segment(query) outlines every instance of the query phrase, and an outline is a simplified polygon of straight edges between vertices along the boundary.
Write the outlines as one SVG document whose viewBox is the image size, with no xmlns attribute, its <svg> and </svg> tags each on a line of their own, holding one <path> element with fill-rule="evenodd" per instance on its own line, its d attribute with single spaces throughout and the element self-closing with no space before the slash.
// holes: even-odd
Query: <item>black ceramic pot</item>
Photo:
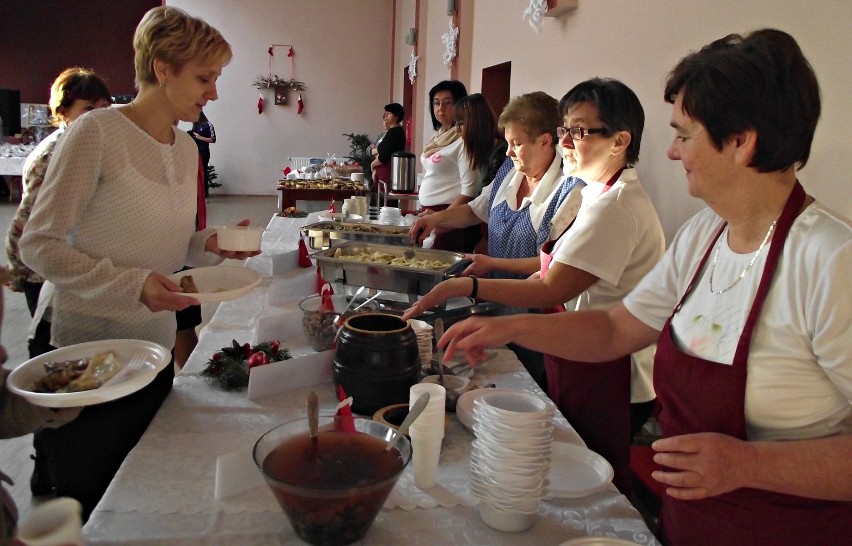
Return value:
<svg viewBox="0 0 852 546">
<path fill-rule="evenodd" d="M 334 384 L 342 386 L 347 395 L 353 398 L 353 412 L 370 415 L 386 405 L 409 402 L 409 387 L 417 382 L 420 366 L 416 335 L 408 323 L 393 314 L 370 313 L 351 317 L 346 320 L 341 330 L 333 363 Z"/>
</svg>

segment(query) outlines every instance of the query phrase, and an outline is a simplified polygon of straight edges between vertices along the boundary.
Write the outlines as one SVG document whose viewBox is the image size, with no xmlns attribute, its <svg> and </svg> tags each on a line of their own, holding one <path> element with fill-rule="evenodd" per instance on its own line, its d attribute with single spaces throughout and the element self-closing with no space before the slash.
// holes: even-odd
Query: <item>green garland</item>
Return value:
<svg viewBox="0 0 852 546">
<path fill-rule="evenodd" d="M 218 382 L 220 386 L 226 390 L 240 390 L 248 385 L 250 368 L 292 358 L 288 349 L 281 347 L 278 340 L 262 342 L 252 347 L 249 343 L 239 344 L 236 340 L 232 340 L 231 346 L 225 347 L 219 352 L 214 353 L 202 371 L 201 376 L 211 381 Z"/>
<path fill-rule="evenodd" d="M 252 85 L 261 90 L 269 88 L 282 88 L 280 87 L 301 91 L 307 88 L 303 82 L 292 79 L 288 80 L 280 78 L 276 75 L 270 77 L 262 75 L 258 75 L 253 82 Z"/>
</svg>

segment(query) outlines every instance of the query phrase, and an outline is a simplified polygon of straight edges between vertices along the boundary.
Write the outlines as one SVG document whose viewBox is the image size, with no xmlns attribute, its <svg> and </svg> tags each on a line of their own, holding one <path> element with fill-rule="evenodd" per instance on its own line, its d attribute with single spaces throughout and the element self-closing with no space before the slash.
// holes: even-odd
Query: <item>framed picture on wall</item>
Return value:
<svg viewBox="0 0 852 546">
<path fill-rule="evenodd" d="M 286 105 L 288 102 L 288 87 L 274 87 L 275 97 L 275 105 Z"/>
</svg>

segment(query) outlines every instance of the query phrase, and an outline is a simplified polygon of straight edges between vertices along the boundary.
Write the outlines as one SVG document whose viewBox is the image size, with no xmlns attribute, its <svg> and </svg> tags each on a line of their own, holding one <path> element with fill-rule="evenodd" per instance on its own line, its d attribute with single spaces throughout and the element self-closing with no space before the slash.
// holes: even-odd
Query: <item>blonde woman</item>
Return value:
<svg viewBox="0 0 852 546">
<path fill-rule="evenodd" d="M 40 297 L 53 297 L 52 344 L 59 347 L 99 339 L 144 339 L 172 348 L 175 338 L 175 311 L 200 303 L 185 294 L 166 276 L 186 266 L 210 265 L 224 258 L 246 258 L 254 253 L 221 252 L 212 230 L 195 231 L 197 196 L 198 151 L 190 136 L 174 127 L 174 120 L 196 121 L 207 102 L 217 99 L 216 81 L 232 55 L 230 46 L 216 29 L 176 8 L 163 6 L 148 11 L 136 29 L 133 41 L 138 95 L 129 105 L 93 112 L 77 121 L 65 134 L 19 246 L 24 262 L 48 281 Z M 48 462 L 58 493 L 80 499 L 87 518 L 125 456 L 138 440 L 172 386 L 173 366 L 167 366 L 149 386 L 123 399 L 86 408 L 72 425 L 44 433 Z"/>
</svg>

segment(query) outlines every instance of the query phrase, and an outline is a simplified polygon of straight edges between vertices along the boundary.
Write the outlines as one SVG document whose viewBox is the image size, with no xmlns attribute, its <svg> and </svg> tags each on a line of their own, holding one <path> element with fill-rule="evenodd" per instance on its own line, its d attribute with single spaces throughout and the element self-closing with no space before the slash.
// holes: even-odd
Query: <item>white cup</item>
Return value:
<svg viewBox="0 0 852 546">
<path fill-rule="evenodd" d="M 412 428 L 408 431 L 411 437 L 415 485 L 422 489 L 427 489 L 432 487 L 436 484 L 443 434 L 443 429 L 440 435 L 429 432 L 425 433 L 419 431 Z"/>
<path fill-rule="evenodd" d="M 364 182 L 365 176 L 363 172 L 354 172 L 350 174 L 350 180 L 353 182 Z"/>
<path fill-rule="evenodd" d="M 82 506 L 77 500 L 66 497 L 62 497 L 45 502 L 34 509 L 21 523 L 16 538 L 28 546 L 83 546 L 82 527 Z"/>
</svg>

